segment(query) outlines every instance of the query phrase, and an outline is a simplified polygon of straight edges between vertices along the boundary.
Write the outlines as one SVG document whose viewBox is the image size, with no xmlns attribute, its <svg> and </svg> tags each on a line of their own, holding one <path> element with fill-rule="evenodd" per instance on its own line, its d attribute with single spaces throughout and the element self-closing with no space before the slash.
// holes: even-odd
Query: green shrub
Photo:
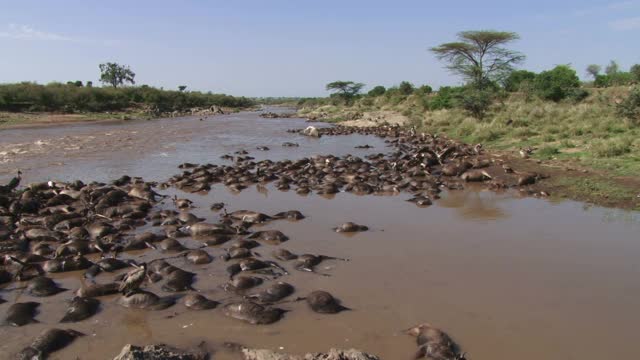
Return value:
<svg viewBox="0 0 640 360">
<path fill-rule="evenodd" d="M 469 88 L 460 94 L 458 99 L 460 106 L 476 119 L 482 120 L 492 103 L 494 96 L 492 90 L 484 90 L 472 88 Z"/>
<path fill-rule="evenodd" d="M 610 74 L 604 75 L 597 75 L 594 82 L 594 86 L 603 88 L 605 87 L 616 86 L 629 85 L 637 81 L 634 74 L 631 72 L 618 72 Z"/>
<path fill-rule="evenodd" d="M 429 109 L 434 110 L 444 109 L 448 109 L 452 108 L 458 104 L 456 99 L 459 94 L 465 90 L 461 87 L 450 87 L 446 86 L 440 88 L 438 92 L 432 97 L 429 103 Z"/>
<path fill-rule="evenodd" d="M 399 104 L 408 98 L 405 95 L 401 94 L 398 88 L 396 87 L 392 87 L 386 90 L 385 96 L 388 100 L 387 101 L 388 104 L 394 106 Z"/>
<path fill-rule="evenodd" d="M 632 74 L 633 78 L 633 81 L 637 83 L 640 83 L 640 64 L 636 64 L 632 66 L 631 67 L 629 72 Z"/>
<path fill-rule="evenodd" d="M 577 103 L 582 101 L 587 98 L 590 94 L 591 93 L 587 90 L 582 88 L 574 88 L 569 91 L 567 95 L 567 98 Z"/>
<path fill-rule="evenodd" d="M 377 97 L 385 94 L 386 90 L 387 89 L 383 86 L 381 86 L 379 85 L 370 90 L 367 94 L 369 96 L 373 97 Z"/>
<path fill-rule="evenodd" d="M 595 76 L 594 85 L 597 87 L 603 88 L 604 87 L 608 87 L 610 82 L 610 79 L 608 75 L 600 74 Z"/>
<path fill-rule="evenodd" d="M 432 87 L 426 84 L 421 86 L 416 89 L 416 92 L 423 95 L 427 95 L 432 93 L 433 91 Z"/>
<path fill-rule="evenodd" d="M 531 83 L 535 80 L 536 74 L 532 72 L 525 70 L 517 70 L 519 71 L 514 71 L 510 73 L 508 77 L 504 81 L 503 87 L 506 91 L 511 92 L 520 91 L 523 82 Z"/>
<path fill-rule="evenodd" d="M 617 111 L 618 115 L 627 119 L 634 125 L 640 125 L 640 86 L 635 86 L 624 101 L 617 105 Z"/>
<path fill-rule="evenodd" d="M 399 84 L 398 89 L 399 93 L 406 96 L 411 95 L 414 91 L 414 85 L 407 81 L 403 81 Z"/>
<path fill-rule="evenodd" d="M 580 87 L 580 81 L 574 69 L 573 69 L 566 65 L 558 65 L 554 69 L 542 72 L 536 77 L 534 84 L 537 94 L 542 98 L 546 100 L 559 101 L 565 99 L 571 92 Z"/>
</svg>

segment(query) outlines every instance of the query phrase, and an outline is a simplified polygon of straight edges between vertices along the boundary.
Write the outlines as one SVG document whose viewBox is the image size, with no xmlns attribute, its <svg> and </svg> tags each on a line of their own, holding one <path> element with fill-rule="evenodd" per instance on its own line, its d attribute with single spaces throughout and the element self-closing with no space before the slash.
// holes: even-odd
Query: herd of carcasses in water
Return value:
<svg viewBox="0 0 640 360">
<path fill-rule="evenodd" d="M 252 231 L 253 225 L 284 219 L 295 221 L 304 219 L 304 215 L 294 209 L 270 215 L 250 210 L 226 211 L 230 204 L 214 203 L 210 209 L 218 214 L 218 222 L 209 222 L 191 213 L 192 201 L 187 198 L 169 197 L 159 192 L 172 187 L 188 194 L 208 192 L 214 184 L 224 184 L 230 191 L 241 191 L 246 187 L 271 185 L 282 191 L 292 190 L 301 195 L 312 193 L 328 195 L 344 191 L 360 194 L 408 193 L 418 207 L 430 206 L 442 189 L 459 190 L 465 182 L 480 182 L 494 190 L 515 187 L 523 189 L 540 179 L 539 174 L 521 173 L 485 154 L 480 145 L 472 146 L 394 126 L 351 128 L 337 126 L 319 129 L 321 135 L 369 134 L 384 138 L 393 150 L 387 154 L 379 153 L 360 158 L 355 156 L 316 156 L 296 160 L 256 161 L 244 150 L 222 158 L 233 162 L 227 165 L 201 165 L 186 163 L 179 165 L 183 172 L 160 184 L 126 176 L 109 183 L 39 183 L 21 187 L 19 176 L 0 188 L 0 283 L 5 284 L 4 292 L 20 291 L 35 298 L 53 296 L 70 291 L 61 287 L 46 274 L 83 270 L 89 284 L 78 287 L 60 319 L 60 323 L 73 323 L 99 315 L 102 296 L 119 294 L 116 303 L 126 308 L 149 310 L 162 310 L 180 303 L 188 309 L 221 311 L 225 315 L 255 325 L 271 324 L 287 316 L 279 304 L 294 301 L 307 301 L 310 310 L 319 313 L 337 313 L 349 309 L 330 293 L 320 290 L 294 298 L 295 286 L 285 281 L 289 270 L 315 272 L 315 267 L 325 260 L 347 260 L 321 254 L 295 254 L 279 246 L 267 259 L 253 250 L 263 243 L 279 245 L 290 239 L 278 230 Z M 199 274 L 179 268 L 180 261 L 196 265 L 212 263 L 215 251 L 228 264 L 226 279 L 219 285 L 232 296 L 221 303 L 198 294 L 196 281 Z M 440 359 L 459 359 L 463 357 L 454 342 L 443 332 L 426 323 L 409 329 L 407 333 L 417 337 L 419 349 L 415 358 Z M 26 359 L 41 358 L 68 345 L 83 334 L 71 328 L 51 328 L 35 338 L 17 357 Z M 36 321 L 40 305 L 36 300 L 0 305 L 4 308 L 3 323 L 8 326 L 26 326 Z M 145 249 L 170 255 L 144 263 L 135 261 L 126 252 Z M 332 229 L 338 232 L 356 232 L 368 230 L 366 226 L 347 222 Z M 201 242 L 202 248 L 188 249 L 178 240 L 184 236 Z M 166 296 L 161 296 L 145 289 L 149 283 L 159 283 Z M 298 146 L 294 142 L 282 146 Z M 269 151 L 266 146 L 256 150 Z"/>
</svg>

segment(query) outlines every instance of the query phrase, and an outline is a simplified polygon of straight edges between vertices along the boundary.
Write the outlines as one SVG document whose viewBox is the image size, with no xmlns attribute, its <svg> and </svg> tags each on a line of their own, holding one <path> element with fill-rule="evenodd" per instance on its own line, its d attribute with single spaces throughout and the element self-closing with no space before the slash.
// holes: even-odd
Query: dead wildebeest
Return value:
<svg viewBox="0 0 640 360">
<path fill-rule="evenodd" d="M 465 360 L 465 353 L 460 353 L 457 346 L 446 333 L 439 329 L 425 323 L 426 324 L 420 324 L 405 331 L 406 334 L 416 337 L 419 348 L 414 357 L 416 359 L 424 358 L 428 360 Z"/>
</svg>

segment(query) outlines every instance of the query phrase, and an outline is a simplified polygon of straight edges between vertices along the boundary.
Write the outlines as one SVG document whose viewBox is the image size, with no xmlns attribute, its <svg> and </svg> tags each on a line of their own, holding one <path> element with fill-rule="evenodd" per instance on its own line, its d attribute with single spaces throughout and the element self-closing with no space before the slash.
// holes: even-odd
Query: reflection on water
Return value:
<svg viewBox="0 0 640 360">
<path fill-rule="evenodd" d="M 504 219 L 510 215 L 500 208 L 500 203 L 506 199 L 506 195 L 499 195 L 486 191 L 450 191 L 442 196 L 442 198 L 437 202 L 438 206 L 448 208 L 455 209 L 457 214 L 464 220 L 474 220 L 479 221 Z"/>
<path fill-rule="evenodd" d="M 600 210 L 603 212 L 602 220 L 605 222 L 609 222 L 616 223 L 620 222 L 627 223 L 640 224 L 640 213 L 636 212 L 627 211 L 616 209 L 608 209 L 604 210 Z"/>
<path fill-rule="evenodd" d="M 125 327 L 128 332 L 136 335 L 136 341 L 140 343 L 146 343 L 152 341 L 153 337 L 153 332 L 151 327 L 148 321 L 149 316 L 147 311 L 133 310 L 135 311 L 128 311 L 124 312 L 118 323 Z"/>
</svg>

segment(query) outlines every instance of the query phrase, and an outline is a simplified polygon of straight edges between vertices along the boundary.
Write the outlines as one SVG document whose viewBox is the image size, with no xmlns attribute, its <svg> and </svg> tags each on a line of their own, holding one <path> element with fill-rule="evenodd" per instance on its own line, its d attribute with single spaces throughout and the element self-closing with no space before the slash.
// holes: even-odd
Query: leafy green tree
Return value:
<svg viewBox="0 0 640 360">
<path fill-rule="evenodd" d="M 593 83 L 598 87 L 605 87 L 616 86 L 629 85 L 635 82 L 634 74 L 630 72 L 623 72 L 619 71 L 608 75 L 598 75 Z"/>
<path fill-rule="evenodd" d="M 611 80 L 610 76 L 602 74 L 598 74 L 595 79 L 594 84 L 596 87 L 606 87 L 610 86 Z"/>
<path fill-rule="evenodd" d="M 503 46 L 519 39 L 517 33 L 509 32 L 482 30 L 484 31 L 464 31 L 457 34 L 458 42 L 444 43 L 429 50 L 435 54 L 437 58 L 448 63 L 447 68 L 453 73 L 459 75 L 476 87 L 485 88 L 488 83 L 502 80 L 512 71 L 514 66 L 524 61 L 525 56 L 519 52 L 507 49 Z"/>
<path fill-rule="evenodd" d="M 620 71 L 615 73 L 610 76 L 611 80 L 610 79 L 610 84 L 614 86 L 628 85 L 633 83 L 634 81 L 634 77 L 632 73 L 630 72 L 624 72 Z"/>
<path fill-rule="evenodd" d="M 417 92 L 424 95 L 431 94 L 433 91 L 432 87 L 426 84 L 425 84 L 416 89 Z"/>
<path fill-rule="evenodd" d="M 490 107 L 493 102 L 494 94 L 494 90 L 484 89 L 480 89 L 476 87 L 469 87 L 462 92 L 458 97 L 458 101 L 461 107 L 467 111 L 472 116 L 477 119 L 482 120 L 485 116 Z"/>
<path fill-rule="evenodd" d="M 124 65 L 120 65 L 116 63 L 107 62 L 99 65 L 99 67 L 101 72 L 100 81 L 106 84 L 110 85 L 115 88 L 124 84 L 125 83 L 135 84 L 134 77 L 135 79 L 135 74 L 128 66 Z"/>
<path fill-rule="evenodd" d="M 630 72 L 633 76 L 635 82 L 640 82 L 640 64 L 636 64 L 632 66 L 631 65 Z"/>
<path fill-rule="evenodd" d="M 452 108 L 457 105 L 457 100 L 461 95 L 464 92 L 465 88 L 461 87 L 454 87 L 442 86 L 431 99 L 428 106 L 430 110 L 448 109 Z"/>
<path fill-rule="evenodd" d="M 386 90 L 387 89 L 383 86 L 381 86 L 379 85 L 370 90 L 367 94 L 369 96 L 373 97 L 377 97 L 385 94 Z"/>
<path fill-rule="evenodd" d="M 617 107 L 617 111 L 618 115 L 628 119 L 633 125 L 640 125 L 640 86 L 636 86 L 630 93 L 626 99 L 620 103 Z"/>
<path fill-rule="evenodd" d="M 326 85 L 326 90 L 335 92 L 332 95 L 340 98 L 348 102 L 358 95 L 358 94 L 365 85 L 366 84 L 360 83 L 356 83 L 352 81 L 336 81 L 330 83 Z"/>
<path fill-rule="evenodd" d="M 91 81 L 87 81 L 86 83 L 86 87 L 93 87 L 93 82 Z"/>
<path fill-rule="evenodd" d="M 398 89 L 398 91 L 403 95 L 410 95 L 413 93 L 414 89 L 414 85 L 407 81 L 403 81 L 399 84 Z"/>
<path fill-rule="evenodd" d="M 535 80 L 536 74 L 533 72 L 525 70 L 518 70 L 510 73 L 508 77 L 504 80 L 503 84 L 506 91 L 513 92 L 519 91 L 523 82 L 532 82 Z"/>
<path fill-rule="evenodd" d="M 180 92 L 184 92 L 186 90 L 187 86 L 185 85 L 182 85 L 178 86 L 178 88 Z"/>
<path fill-rule="evenodd" d="M 556 102 L 564 99 L 576 89 L 580 87 L 580 81 L 576 73 L 576 71 L 567 65 L 557 65 L 553 70 L 544 71 L 537 75 L 534 83 L 536 91 L 541 98 L 548 100 L 556 101 Z"/>
<path fill-rule="evenodd" d="M 595 80 L 598 76 L 599 75 L 601 70 L 601 66 L 596 64 L 591 64 L 587 66 L 586 70 L 587 74 L 593 77 L 594 79 Z"/>
<path fill-rule="evenodd" d="M 609 64 L 609 65 L 606 66 L 605 70 L 605 74 L 610 76 L 619 72 L 619 66 L 616 61 L 612 60 L 611 60 Z"/>
</svg>

